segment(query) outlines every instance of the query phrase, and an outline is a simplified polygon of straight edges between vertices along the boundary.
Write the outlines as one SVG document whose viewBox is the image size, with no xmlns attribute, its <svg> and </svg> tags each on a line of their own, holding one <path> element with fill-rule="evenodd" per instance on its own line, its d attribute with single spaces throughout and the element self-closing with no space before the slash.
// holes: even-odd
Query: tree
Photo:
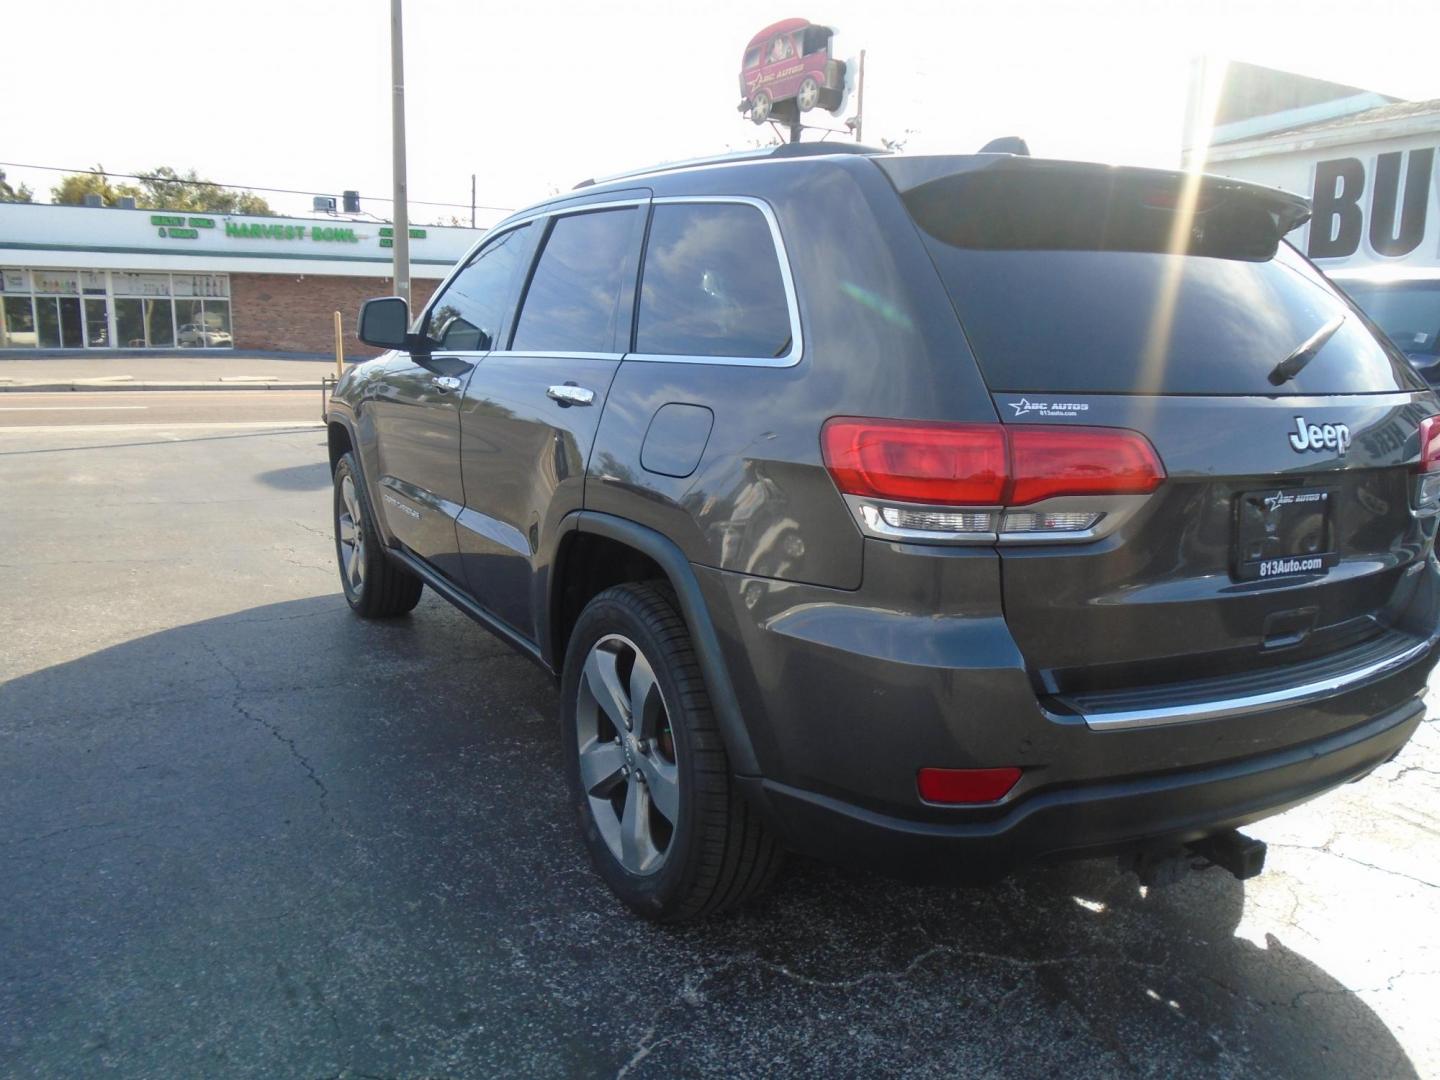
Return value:
<svg viewBox="0 0 1440 1080">
<path fill-rule="evenodd" d="M 138 188 L 127 184 L 112 184 L 101 165 L 97 164 L 92 172 L 65 175 L 57 185 L 51 189 L 52 203 L 64 205 L 84 205 L 87 195 L 99 195 L 103 206 L 116 206 L 120 198 L 128 196 L 138 199 L 141 193 Z"/>
<path fill-rule="evenodd" d="M 52 201 L 57 204 L 83 205 L 87 194 L 99 194 L 103 205 L 115 206 L 121 197 L 133 197 L 140 208 L 197 213 L 233 213 L 259 215 L 274 214 L 267 201 L 252 192 L 223 187 L 202 179 L 193 168 L 183 176 L 170 167 L 163 166 L 139 175 L 139 185 L 111 183 L 102 166 L 97 165 L 93 172 L 66 175 L 52 191 Z"/>
<path fill-rule="evenodd" d="M 0 169 L 0 202 L 14 202 L 27 203 L 32 202 L 33 191 L 22 183 L 18 189 L 14 188 L 6 181 L 4 172 Z"/>
<path fill-rule="evenodd" d="M 193 168 L 183 175 L 168 166 L 161 166 L 147 173 L 140 173 L 140 184 L 144 193 L 139 205 L 153 209 L 166 209 L 190 212 L 233 213 L 270 216 L 273 212 L 265 199 L 249 191 L 223 187 L 202 179 Z"/>
</svg>

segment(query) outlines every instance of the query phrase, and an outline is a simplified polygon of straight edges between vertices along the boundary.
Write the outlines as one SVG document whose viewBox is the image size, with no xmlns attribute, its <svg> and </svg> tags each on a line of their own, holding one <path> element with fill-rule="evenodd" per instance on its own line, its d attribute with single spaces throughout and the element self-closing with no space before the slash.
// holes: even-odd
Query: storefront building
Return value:
<svg viewBox="0 0 1440 1080">
<path fill-rule="evenodd" d="M 0 203 L 0 351 L 144 349 L 162 351 L 214 349 L 322 353 L 333 351 L 333 311 L 342 312 L 347 356 L 373 353 L 354 337 L 356 311 L 364 298 L 392 293 L 393 228 L 382 223 L 329 217 L 315 219 L 182 214 L 130 209 Z M 482 233 L 462 227 L 411 228 L 412 298 L 418 307 Z"/>
<path fill-rule="evenodd" d="M 1312 200 L 1312 218 L 1288 237 L 1325 271 L 1393 275 L 1433 273 L 1440 264 L 1440 100 L 1402 101 L 1363 89 L 1234 62 L 1225 69 L 1216 120 L 1206 146 L 1185 148 L 1186 165 L 1202 163 L 1205 171 L 1281 188 Z M 1191 112 L 1199 108 L 1204 72 L 1198 69 L 1191 95 Z"/>
</svg>

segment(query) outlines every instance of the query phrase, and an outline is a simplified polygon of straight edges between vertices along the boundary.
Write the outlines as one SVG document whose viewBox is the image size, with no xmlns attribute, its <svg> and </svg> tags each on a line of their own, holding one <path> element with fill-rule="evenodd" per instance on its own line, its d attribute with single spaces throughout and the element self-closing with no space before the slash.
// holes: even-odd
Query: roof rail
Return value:
<svg viewBox="0 0 1440 1080">
<path fill-rule="evenodd" d="M 890 153 L 884 149 L 853 143 L 839 143 L 813 142 L 809 143 L 792 143 L 681 160 L 584 180 L 575 185 L 575 190 L 606 183 L 648 175 L 711 165 L 779 158 L 792 158 L 848 154 L 881 155 Z"/>
</svg>

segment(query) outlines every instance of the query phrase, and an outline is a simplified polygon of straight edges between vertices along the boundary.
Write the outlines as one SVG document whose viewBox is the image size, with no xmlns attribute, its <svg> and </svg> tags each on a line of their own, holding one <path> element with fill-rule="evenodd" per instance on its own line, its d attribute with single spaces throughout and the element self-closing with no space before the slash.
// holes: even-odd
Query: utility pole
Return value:
<svg viewBox="0 0 1440 1080">
<path fill-rule="evenodd" d="M 863 122 L 864 90 L 865 64 L 866 51 L 862 49 L 859 55 L 859 67 L 857 83 L 857 105 L 854 129 L 856 143 L 862 142 Z"/>
<path fill-rule="evenodd" d="M 392 101 L 393 207 L 393 266 L 394 292 L 409 304 L 411 297 L 409 250 L 408 197 L 406 174 L 406 155 L 403 56 L 402 0 L 391 0 L 391 51 L 393 92 Z"/>
<path fill-rule="evenodd" d="M 471 228 L 474 229 L 476 225 L 476 174 L 472 174 L 471 195 Z"/>
</svg>

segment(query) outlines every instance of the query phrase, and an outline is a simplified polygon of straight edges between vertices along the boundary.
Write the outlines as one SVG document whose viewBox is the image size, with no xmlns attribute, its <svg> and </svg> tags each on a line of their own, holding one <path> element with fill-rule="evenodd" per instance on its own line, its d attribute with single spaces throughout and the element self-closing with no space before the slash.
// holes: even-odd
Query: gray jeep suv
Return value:
<svg viewBox="0 0 1440 1080">
<path fill-rule="evenodd" d="M 999 155 L 911 157 L 804 146 L 647 171 L 577 188 L 493 227 L 413 321 L 400 298 L 370 300 L 361 312 L 361 338 L 392 350 L 345 373 L 328 410 L 337 548 L 345 596 L 362 617 L 405 614 L 427 585 L 560 679 L 562 733 L 575 809 L 597 871 L 635 911 L 664 921 L 731 908 L 765 885 L 785 849 L 899 873 L 991 878 L 1028 859 L 1118 852 L 1139 869 L 1188 846 L 1241 875 L 1257 868 L 1236 828 L 1363 775 L 1398 752 L 1419 722 L 1437 634 L 1436 510 L 1440 507 L 1440 402 L 1375 327 L 1282 239 L 1309 214 L 1305 201 L 1239 181 Z"/>
</svg>

